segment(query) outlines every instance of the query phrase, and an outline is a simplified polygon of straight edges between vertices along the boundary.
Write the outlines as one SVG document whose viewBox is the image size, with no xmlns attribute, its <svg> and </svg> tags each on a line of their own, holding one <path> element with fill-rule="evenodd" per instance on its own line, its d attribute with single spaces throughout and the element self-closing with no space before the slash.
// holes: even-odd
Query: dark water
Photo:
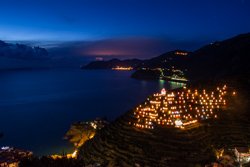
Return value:
<svg viewBox="0 0 250 167">
<path fill-rule="evenodd" d="M 131 72 L 104 70 L 88 71 L 73 69 L 58 69 L 55 70 L 19 71 L 0 72 L 0 132 L 4 132 L 4 136 L 0 141 L 0 146 L 7 145 L 25 149 L 31 150 L 37 155 L 57 153 L 68 152 L 72 151 L 72 146 L 62 139 L 62 138 L 72 122 L 83 120 L 90 120 L 99 117 L 106 117 L 110 120 L 114 120 L 117 117 L 141 102 L 149 95 L 160 90 L 162 87 L 173 88 L 180 86 L 174 83 L 169 84 L 163 81 L 154 81 L 148 82 L 135 80 L 130 78 Z"/>
</svg>

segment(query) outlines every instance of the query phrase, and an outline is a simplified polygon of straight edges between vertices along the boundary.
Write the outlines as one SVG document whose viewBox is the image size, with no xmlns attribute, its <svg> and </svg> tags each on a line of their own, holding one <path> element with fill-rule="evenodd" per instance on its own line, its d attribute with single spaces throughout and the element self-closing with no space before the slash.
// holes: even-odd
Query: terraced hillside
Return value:
<svg viewBox="0 0 250 167">
<path fill-rule="evenodd" d="M 250 122 L 247 116 L 248 110 L 241 103 L 245 103 L 239 93 L 235 99 L 235 100 L 231 101 L 227 108 L 218 113 L 218 117 L 216 120 L 212 119 L 204 120 L 199 126 L 195 126 L 195 128 L 186 128 L 184 129 L 172 127 L 166 127 L 155 125 L 153 129 L 135 127 L 132 122 L 136 122 L 137 121 L 134 114 L 134 110 L 129 111 L 108 126 L 104 128 L 91 140 L 86 143 L 79 151 L 79 158 L 83 158 L 86 164 L 98 163 L 109 166 L 165 166 L 175 167 L 178 166 L 191 166 L 207 164 L 214 161 L 215 157 L 214 149 L 225 148 L 233 148 L 237 146 L 246 146 L 250 145 Z"/>
<path fill-rule="evenodd" d="M 132 112 L 128 112 L 123 116 L 118 119 L 112 124 L 104 129 L 91 140 L 84 145 L 80 151 L 80 157 L 83 157 L 87 163 L 91 163 L 98 162 L 102 164 L 108 164 L 111 166 L 133 166 L 136 164 L 152 166 L 178 166 L 200 164 L 207 162 L 213 159 L 214 155 L 211 148 L 209 147 L 209 137 L 204 127 L 201 127 L 184 131 L 176 128 L 165 128 L 157 127 L 153 130 L 141 129 L 132 126 L 128 123 L 133 118 Z"/>
</svg>

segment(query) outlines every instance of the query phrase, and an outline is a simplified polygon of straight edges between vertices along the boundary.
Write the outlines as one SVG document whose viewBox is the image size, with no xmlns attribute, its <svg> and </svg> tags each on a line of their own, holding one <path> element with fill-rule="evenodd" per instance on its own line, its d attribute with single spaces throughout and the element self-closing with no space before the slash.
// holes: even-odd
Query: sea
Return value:
<svg viewBox="0 0 250 167">
<path fill-rule="evenodd" d="M 66 69 L 48 69 L 0 71 L 0 130 L 4 135 L 0 140 L 0 146 L 9 146 L 32 151 L 36 156 L 69 153 L 73 152 L 73 145 L 63 138 L 72 123 L 79 121 L 89 121 L 98 118 L 105 118 L 110 121 L 114 120 L 118 117 L 142 102 L 150 95 L 159 91 L 163 88 L 167 89 L 173 89 L 183 86 L 183 84 L 172 82 L 167 82 L 162 80 L 158 81 L 145 81 L 133 79 L 130 77 L 133 71 L 96 70 Z"/>
</svg>

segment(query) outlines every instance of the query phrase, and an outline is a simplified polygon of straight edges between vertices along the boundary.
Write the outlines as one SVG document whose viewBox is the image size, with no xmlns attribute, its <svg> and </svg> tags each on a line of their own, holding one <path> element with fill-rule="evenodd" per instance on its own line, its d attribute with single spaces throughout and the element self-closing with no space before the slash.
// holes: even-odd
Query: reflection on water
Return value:
<svg viewBox="0 0 250 167">
<path fill-rule="evenodd" d="M 186 85 L 187 84 L 173 81 L 168 81 L 170 88 L 171 89 L 175 89 L 180 88 L 186 86 Z"/>
<path fill-rule="evenodd" d="M 161 79 L 157 82 L 159 82 L 159 85 L 160 89 L 163 89 L 165 84 L 166 84 L 166 81 L 165 80 L 161 80 Z"/>
<path fill-rule="evenodd" d="M 158 83 L 159 83 L 159 87 L 160 89 L 165 88 L 166 84 L 168 84 L 170 89 L 175 89 L 180 88 L 186 86 L 186 85 L 187 84 L 183 83 L 172 81 L 159 80 Z"/>
<path fill-rule="evenodd" d="M 173 82 L 160 81 L 141 81 L 130 78 L 131 71 L 92 70 L 88 71 L 80 70 L 58 69 L 56 70 L 20 71 L 4 72 L 0 73 L 0 132 L 4 132 L 4 136 L 0 141 L 0 145 L 8 145 L 31 150 L 37 155 L 67 152 L 72 152 L 72 148 L 66 141 L 62 140 L 63 136 L 70 126 L 71 123 L 77 121 L 84 121 L 93 119 L 97 117 L 106 117 L 110 120 L 113 120 L 128 110 L 134 107 L 139 103 L 143 102 L 146 97 L 156 92 L 159 92 L 162 88 L 171 89 L 179 87 L 184 85 Z"/>
</svg>

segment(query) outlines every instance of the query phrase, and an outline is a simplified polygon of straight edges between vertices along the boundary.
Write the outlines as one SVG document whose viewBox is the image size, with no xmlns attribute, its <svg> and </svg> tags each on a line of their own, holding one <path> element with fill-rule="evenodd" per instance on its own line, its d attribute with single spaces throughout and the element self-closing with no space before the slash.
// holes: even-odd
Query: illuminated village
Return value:
<svg viewBox="0 0 250 167">
<path fill-rule="evenodd" d="M 133 67 L 127 67 L 117 66 L 111 69 L 113 70 L 124 71 L 128 71 L 133 70 Z"/>
<path fill-rule="evenodd" d="M 175 52 L 176 55 L 187 56 L 188 54 L 188 52 L 178 51 Z"/>
<path fill-rule="evenodd" d="M 18 167 L 21 159 L 28 158 L 32 157 L 33 153 L 30 151 L 23 150 L 12 147 L 4 146 L 2 147 L 0 147 L 0 167 Z"/>
<path fill-rule="evenodd" d="M 153 96 L 147 99 L 145 103 L 136 108 L 134 112 L 134 116 L 137 120 L 132 124 L 136 127 L 141 128 L 154 129 L 155 125 L 166 127 L 174 127 L 182 129 L 187 129 L 199 126 L 202 120 L 206 120 L 212 118 L 217 118 L 217 113 L 219 110 L 227 105 L 226 95 L 230 93 L 227 92 L 227 87 L 226 85 L 221 88 L 219 87 L 214 91 L 209 92 L 205 89 L 201 91 L 196 90 L 192 90 L 185 88 L 174 91 L 167 91 L 163 88 L 160 93 L 153 94 Z M 231 95 L 235 95 L 236 93 L 232 91 Z"/>
</svg>

